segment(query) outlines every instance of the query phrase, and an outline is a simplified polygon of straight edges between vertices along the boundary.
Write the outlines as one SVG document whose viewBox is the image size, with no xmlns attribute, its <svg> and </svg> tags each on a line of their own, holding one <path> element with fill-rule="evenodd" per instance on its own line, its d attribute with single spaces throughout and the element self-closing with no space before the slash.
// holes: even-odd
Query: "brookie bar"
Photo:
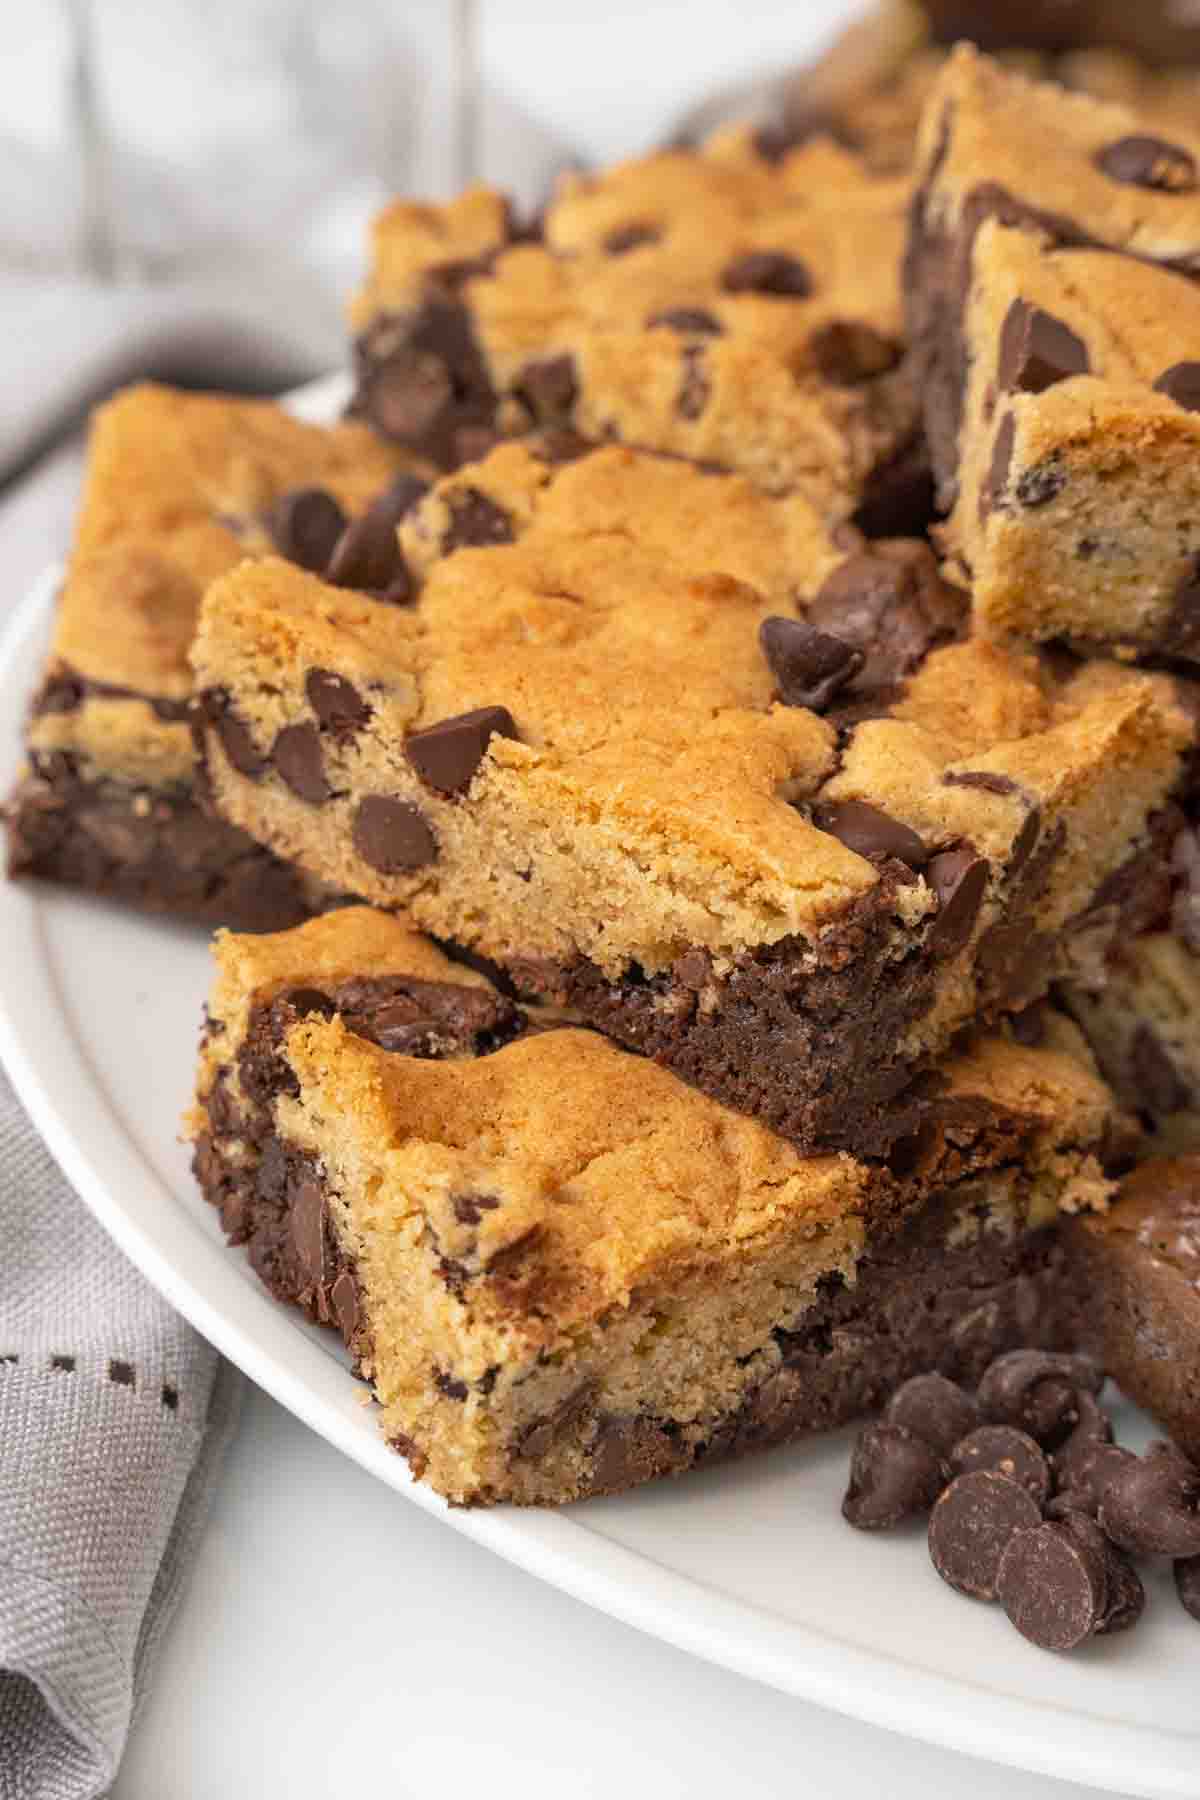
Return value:
<svg viewBox="0 0 1200 1800">
<path fill-rule="evenodd" d="M 382 1429 L 420 1475 L 455 1503 L 555 1503 L 609 1491 L 832 1425 L 875 1405 L 904 1377 L 930 1365 L 972 1380 L 1000 1348 L 1061 1337 L 1071 1310 L 1054 1228 L 1060 1210 L 1104 1204 L 1110 1187 L 1096 1158 L 1115 1118 L 1106 1088 L 1066 1051 L 989 1039 L 951 1067 L 936 1111 L 884 1168 L 839 1155 L 805 1161 L 787 1144 L 594 1033 L 525 1012 L 387 914 L 351 907 L 274 937 L 219 936 L 192 1129 L 200 1184 L 272 1293 L 341 1329 L 379 1404 Z"/>
<path fill-rule="evenodd" d="M 405 611 L 347 595 L 276 561 L 247 564 L 209 590 L 194 652 L 208 768 L 217 804 L 233 822 L 340 890 L 410 911 L 417 925 L 502 963 L 522 988 L 565 1006 L 804 1148 L 833 1143 L 870 1155 L 912 1122 L 905 1091 L 966 1026 L 1032 1000 L 1072 964 L 1075 925 L 1105 881 L 1145 847 L 1153 817 L 1178 783 L 1193 728 L 1163 678 L 1101 664 L 1065 669 L 957 637 L 964 598 L 940 581 L 926 545 L 892 541 L 840 553 L 798 497 L 771 499 L 741 479 L 614 448 L 553 465 L 512 447 L 437 485 L 400 532 L 423 586 Z M 447 521 L 469 513 L 493 533 L 481 547 L 453 548 Z"/>
</svg>

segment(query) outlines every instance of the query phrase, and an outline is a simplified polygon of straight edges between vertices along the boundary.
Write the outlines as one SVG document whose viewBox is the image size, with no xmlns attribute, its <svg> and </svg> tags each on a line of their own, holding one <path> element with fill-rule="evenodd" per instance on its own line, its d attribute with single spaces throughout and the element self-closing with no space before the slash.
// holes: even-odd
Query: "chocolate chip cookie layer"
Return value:
<svg viewBox="0 0 1200 1800">
<path fill-rule="evenodd" d="M 245 557 L 274 549 L 322 572 L 342 533 L 396 477 L 399 459 L 355 424 L 326 429 L 301 423 L 271 404 L 145 386 L 129 390 L 98 411 L 93 422 L 86 487 L 48 658 L 27 729 L 29 767 L 8 809 L 10 870 L 82 887 L 152 908 L 250 929 L 277 929 L 302 917 L 323 899 L 320 886 L 199 805 L 187 705 L 192 687 L 187 657 L 204 586 Z"/>
<path fill-rule="evenodd" d="M 992 635 L 1065 640 L 1082 650 L 1200 660 L 1200 288 L 1200 131 L 1162 136 L 1154 118 L 1026 81 L 962 46 L 951 58 L 925 113 L 907 271 L 909 318 L 941 504 L 951 510 L 944 541 L 972 591 L 977 624 Z"/>
<path fill-rule="evenodd" d="M 598 173 L 565 175 L 533 234 L 518 229 L 503 195 L 477 187 L 443 208 L 397 202 L 376 221 L 371 274 L 353 309 L 358 377 L 354 409 L 385 436 L 453 468 L 497 436 L 519 436 L 534 426 L 569 428 L 592 440 L 618 440 L 740 470 L 773 492 L 801 486 L 828 516 L 844 517 L 891 485 L 915 444 L 918 407 L 911 381 L 901 367 L 900 267 L 908 182 L 874 176 L 856 159 L 826 140 L 772 162 L 741 140 L 723 139 L 708 151 L 666 151 Z"/>
<path fill-rule="evenodd" d="M 350 597 L 279 563 L 248 564 L 209 591 L 194 652 L 210 775 L 220 808 L 235 823 L 340 889 L 410 911 L 422 927 L 489 955 L 529 990 L 566 1005 L 806 1148 L 835 1141 L 867 1154 L 906 1128 L 906 1107 L 890 1104 L 967 1024 L 1034 998 L 1073 954 L 1067 925 L 1146 840 L 1149 819 L 1173 788 L 1193 728 L 1156 678 L 1106 665 L 1056 678 L 1046 666 L 978 642 L 953 642 L 964 608 L 922 545 L 885 542 L 827 569 L 831 540 L 812 549 L 811 511 L 794 499 L 771 500 L 744 481 L 613 448 L 542 470 L 532 511 L 510 525 L 515 539 L 434 557 L 416 603 L 405 611 Z M 459 477 L 450 477 L 401 535 L 447 515 Z M 811 547 L 792 565 L 788 534 Z"/>
<path fill-rule="evenodd" d="M 949 1070 L 937 1113 L 888 1168 L 841 1156 L 802 1160 L 789 1145 L 596 1034 L 519 1008 L 389 915 L 352 907 L 274 937 L 219 936 L 192 1128 L 200 1183 L 272 1292 L 341 1329 L 380 1406 L 384 1434 L 439 1491 L 458 1503 L 556 1503 L 607 1491 L 846 1420 L 923 1366 L 974 1379 L 998 1348 L 1063 1330 L 1061 1266 L 1053 1228 L 1060 1210 L 1103 1204 L 1109 1190 L 1095 1155 L 1113 1118 L 1107 1090 L 1071 1054 L 988 1039 Z"/>
</svg>

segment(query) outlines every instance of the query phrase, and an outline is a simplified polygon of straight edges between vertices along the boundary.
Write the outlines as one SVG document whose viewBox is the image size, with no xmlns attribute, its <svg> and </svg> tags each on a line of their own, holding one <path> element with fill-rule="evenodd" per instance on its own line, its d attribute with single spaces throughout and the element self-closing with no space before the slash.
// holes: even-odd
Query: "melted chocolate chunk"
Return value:
<svg viewBox="0 0 1200 1800">
<path fill-rule="evenodd" d="M 1200 411 L 1200 361 L 1182 361 L 1171 366 L 1154 383 L 1154 389 L 1168 397 L 1185 410 L 1195 412 Z"/>
<path fill-rule="evenodd" d="M 1064 379 L 1088 372 L 1090 366 L 1087 348 L 1081 339 L 1061 320 L 1020 298 L 1011 305 L 1003 323 L 1000 340 L 997 381 L 1001 391 L 1039 394 Z"/>
<path fill-rule="evenodd" d="M 457 297 L 445 271 L 440 279 L 431 278 L 426 301 L 412 312 L 379 316 L 354 347 L 359 382 L 352 410 L 366 417 L 382 435 L 417 448 L 445 467 L 457 466 L 456 435 L 466 427 L 492 425 L 496 398 L 485 363 L 474 338 L 470 313 Z M 468 273 L 485 273 L 481 265 L 470 265 Z"/>
<path fill-rule="evenodd" d="M 268 523 L 271 536 L 281 555 L 310 572 L 323 574 L 335 545 L 346 524 L 345 513 L 335 497 L 322 487 L 306 487 L 287 493 L 277 501 L 271 511 Z"/>
<path fill-rule="evenodd" d="M 810 271 L 800 259 L 786 252 L 765 250 L 747 252 L 726 267 L 721 278 L 721 286 L 728 293 L 747 293 L 780 298 L 807 298 L 813 293 L 813 281 Z"/>
<path fill-rule="evenodd" d="M 271 754 L 271 760 L 279 776 L 297 797 L 312 805 L 321 805 L 329 798 L 330 790 L 324 771 L 319 732 L 313 724 L 306 722 L 282 728 L 276 737 Z"/>
<path fill-rule="evenodd" d="M 785 705 L 806 707 L 816 712 L 823 712 L 834 697 L 862 668 L 865 658 L 862 651 L 799 620 L 774 615 L 763 621 L 759 634 L 762 650 L 778 686 L 779 696 Z"/>
<path fill-rule="evenodd" d="M 710 312 L 700 308 L 676 307 L 662 310 L 650 315 L 646 321 L 646 329 L 668 328 L 682 334 L 701 335 L 721 335 L 724 329 L 720 321 Z"/>
<path fill-rule="evenodd" d="M 895 340 L 884 336 L 869 325 L 856 321 L 831 321 L 815 332 L 809 342 L 809 351 L 824 379 L 837 386 L 856 386 L 895 368 L 901 360 L 902 348 Z"/>
<path fill-rule="evenodd" d="M 458 548 L 509 544 L 515 540 L 511 517 L 504 509 L 477 488 L 468 487 L 450 494 L 448 501 L 450 521 L 441 538 L 441 550 L 446 554 Z"/>
<path fill-rule="evenodd" d="M 848 695 L 855 700 L 885 700 L 895 696 L 904 679 L 918 668 L 932 649 L 959 636 L 965 615 L 965 596 L 942 580 L 928 546 L 899 542 L 876 546 L 873 551 L 852 555 L 826 579 L 805 614 L 808 625 L 862 654 L 862 664 L 848 684 Z"/>
<path fill-rule="evenodd" d="M 412 596 L 412 584 L 401 552 L 397 535 L 398 516 L 389 493 L 371 505 L 363 515 L 349 524 L 341 534 L 329 560 L 327 578 L 332 585 L 386 598 L 393 603 L 404 603 Z"/>
<path fill-rule="evenodd" d="M 495 706 L 482 708 L 444 720 L 409 737 L 405 745 L 406 757 L 422 781 L 443 794 L 455 796 L 466 792 L 483 759 L 492 736 L 497 734 L 512 739 L 518 736 L 511 714 L 505 707 Z"/>
<path fill-rule="evenodd" d="M 822 804 L 813 809 L 813 822 L 859 855 L 873 861 L 897 860 L 913 869 L 923 868 L 929 858 L 929 852 L 920 837 L 906 825 L 867 803 L 853 799 Z"/>
<path fill-rule="evenodd" d="M 959 953 L 969 940 L 987 891 L 990 865 L 967 846 L 941 853 L 931 859 L 926 870 L 926 879 L 937 895 L 940 903 L 940 910 L 930 930 L 928 941 L 931 952 L 939 958 L 949 958 Z"/>
<path fill-rule="evenodd" d="M 436 860 L 438 849 L 436 837 L 420 810 L 410 802 L 384 795 L 369 795 L 360 802 L 355 813 L 352 834 L 354 847 L 358 855 L 373 868 L 383 874 L 405 873 L 423 867 Z"/>
<path fill-rule="evenodd" d="M 350 737 L 371 718 L 371 709 L 349 680 L 335 672 L 315 667 L 306 675 L 305 690 L 309 703 L 323 726 L 339 737 Z"/>
<path fill-rule="evenodd" d="M 289 1221 L 293 1245 L 301 1266 L 313 1283 L 320 1283 L 324 1274 L 324 1197 L 321 1184 L 315 1176 L 306 1174 L 288 1186 Z"/>
<path fill-rule="evenodd" d="M 1197 170 L 1193 157 L 1182 147 L 1150 135 L 1135 134 L 1122 138 L 1098 152 L 1095 159 L 1098 167 L 1114 181 L 1150 190 L 1173 193 L 1188 193 L 1196 188 Z"/>
</svg>

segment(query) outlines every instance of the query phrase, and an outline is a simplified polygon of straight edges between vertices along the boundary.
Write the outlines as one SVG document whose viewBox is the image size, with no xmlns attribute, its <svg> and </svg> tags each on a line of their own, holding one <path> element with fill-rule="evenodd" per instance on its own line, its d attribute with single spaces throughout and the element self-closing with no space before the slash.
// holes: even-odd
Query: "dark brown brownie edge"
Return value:
<svg viewBox="0 0 1200 1800">
<path fill-rule="evenodd" d="M 107 779 L 85 780 L 74 757 L 67 752 L 35 753 L 30 771 L 20 782 L 6 808 L 9 876 L 33 877 L 92 892 L 146 910 L 253 932 L 277 931 L 293 926 L 331 902 L 312 882 L 231 825 L 205 811 L 189 787 L 149 788 Z"/>
</svg>

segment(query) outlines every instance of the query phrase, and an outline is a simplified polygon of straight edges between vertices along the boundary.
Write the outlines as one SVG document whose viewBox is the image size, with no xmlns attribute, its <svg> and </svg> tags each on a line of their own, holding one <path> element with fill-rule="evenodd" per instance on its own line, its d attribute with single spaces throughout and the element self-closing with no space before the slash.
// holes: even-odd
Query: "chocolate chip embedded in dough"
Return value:
<svg viewBox="0 0 1200 1800">
<path fill-rule="evenodd" d="M 266 757 L 259 752 L 247 724 L 234 709 L 226 689 L 212 689 L 205 697 L 205 709 L 227 757 L 233 768 L 249 779 L 260 780 L 268 765 Z"/>
<path fill-rule="evenodd" d="M 574 360 L 568 353 L 554 357 L 533 361 L 522 367 L 515 386 L 516 395 L 527 405 L 535 420 L 542 425 L 562 424 L 570 419 L 577 399 L 578 385 Z"/>
<path fill-rule="evenodd" d="M 842 1505 L 843 1517 L 856 1528 L 871 1530 L 891 1528 L 906 1519 L 928 1511 L 944 1483 L 946 1470 L 936 1450 L 924 1439 L 899 1424 L 882 1422 L 870 1424 L 861 1431 L 852 1456 L 849 1483 Z"/>
<path fill-rule="evenodd" d="M 979 510 L 981 522 L 1003 503 L 1010 475 L 1014 451 L 1016 430 L 1014 414 L 1010 411 L 1005 413 L 997 430 L 987 476 L 979 492 Z"/>
<path fill-rule="evenodd" d="M 869 860 L 896 859 L 914 869 L 922 868 L 928 860 L 929 852 L 920 837 L 906 825 L 867 803 L 855 800 L 846 800 L 822 804 L 814 809 L 813 821 L 818 828 L 831 834 L 853 851 Z"/>
<path fill-rule="evenodd" d="M 299 566 L 314 573 L 324 573 L 334 546 L 346 523 L 345 513 L 334 496 L 321 487 L 305 487 L 286 493 L 275 503 L 269 515 L 268 528 L 279 553 Z"/>
<path fill-rule="evenodd" d="M 295 1252 L 303 1268 L 313 1282 L 321 1282 L 324 1272 L 324 1197 L 320 1183 L 314 1176 L 307 1175 L 289 1186 L 289 1226 Z"/>
<path fill-rule="evenodd" d="M 355 812 L 352 834 L 354 847 L 359 856 L 381 874 L 406 873 L 428 865 L 436 859 L 438 852 L 437 840 L 424 815 L 410 802 L 384 795 L 369 795 L 360 802 Z"/>
<path fill-rule="evenodd" d="M 603 240 L 603 248 L 609 255 L 616 256 L 623 255 L 635 249 L 658 242 L 662 236 L 661 226 L 645 221 L 633 221 L 609 231 Z"/>
<path fill-rule="evenodd" d="M 685 335 L 722 335 L 724 328 L 720 321 L 710 312 L 704 309 L 681 306 L 662 310 L 650 315 L 646 320 L 646 329 L 668 328 Z"/>
<path fill-rule="evenodd" d="M 1097 166 L 1115 182 L 1150 190 L 1175 194 L 1192 192 L 1196 187 L 1197 171 L 1195 160 L 1187 150 L 1166 140 L 1151 135 L 1133 134 L 1118 140 L 1099 151 L 1095 158 Z"/>
<path fill-rule="evenodd" d="M 364 382 L 364 406 L 370 420 L 385 437 L 418 447 L 438 427 L 454 400 L 454 386 L 446 363 L 434 351 L 401 344 L 378 366 L 370 370 Z"/>
<path fill-rule="evenodd" d="M 779 298 L 807 298 L 813 293 L 812 274 L 802 260 L 786 252 L 756 249 L 739 257 L 722 272 L 721 285 L 726 292 L 737 294 L 748 293 Z"/>
<path fill-rule="evenodd" d="M 315 667 L 306 675 L 305 690 L 309 702 L 322 725 L 339 737 L 351 736 L 369 720 L 372 709 L 349 680 L 333 671 Z"/>
<path fill-rule="evenodd" d="M 698 345 L 691 345 L 684 348 L 682 355 L 682 376 L 676 403 L 676 409 L 680 417 L 690 421 L 702 415 L 710 395 L 710 385 L 704 366 L 703 348 Z"/>
<path fill-rule="evenodd" d="M 862 322 L 850 320 L 834 320 L 819 329 L 809 340 L 809 353 L 824 379 L 837 386 L 854 386 L 895 369 L 903 354 L 901 345 Z"/>
<path fill-rule="evenodd" d="M 477 709 L 445 720 L 409 736 L 405 744 L 406 757 L 420 778 L 429 786 L 446 795 L 460 795 L 467 790 L 483 759 L 493 734 L 516 740 L 518 734 L 511 713 L 501 705 Z"/>
<path fill-rule="evenodd" d="M 1163 394 L 1187 411 L 1200 412 L 1200 361 L 1182 361 L 1169 367 L 1153 384 L 1154 390 Z"/>
<path fill-rule="evenodd" d="M 349 1345 L 359 1324 L 360 1312 L 357 1283 L 349 1269 L 344 1268 L 336 1278 L 330 1291 L 330 1300 L 344 1341 Z"/>
<path fill-rule="evenodd" d="M 514 541 L 513 521 L 507 511 L 476 487 L 467 487 L 450 493 L 447 502 L 451 520 L 441 537 L 441 549 L 445 554 L 460 548 L 510 544 Z"/>
<path fill-rule="evenodd" d="M 402 602 L 411 596 L 411 584 L 397 538 L 397 519 L 389 497 L 385 495 L 382 502 L 373 504 L 364 514 L 349 523 L 341 534 L 329 559 L 327 578 L 332 585 L 375 595 L 387 594 L 390 600 Z"/>
<path fill-rule="evenodd" d="M 1014 1533 L 1041 1525 L 1041 1510 L 1024 1487 L 1013 1478 L 990 1469 L 956 1476 L 935 1503 L 930 1516 L 928 1541 L 931 1559 L 941 1577 L 960 1592 L 976 1599 L 991 1600 L 996 1597 L 999 1569 L 1005 1551 Z"/>
<path fill-rule="evenodd" d="M 963 847 L 944 852 L 930 859 L 924 876 L 938 897 L 941 906 L 929 933 L 928 942 L 931 953 L 943 959 L 959 954 L 968 942 L 982 906 L 988 885 L 989 865 L 970 848 Z"/>
<path fill-rule="evenodd" d="M 282 728 L 276 737 L 271 752 L 271 760 L 279 776 L 297 797 L 312 805 L 321 805 L 329 798 L 330 790 L 324 770 L 319 732 L 313 723 L 305 722 Z"/>
<path fill-rule="evenodd" d="M 1000 337 L 997 380 L 1002 391 L 1039 394 L 1062 380 L 1089 372 L 1090 364 L 1086 345 L 1061 319 L 1021 299 L 1013 301 L 1004 320 Z"/>
<path fill-rule="evenodd" d="M 776 680 L 780 698 L 785 705 L 806 707 L 817 712 L 823 711 L 840 689 L 859 672 L 865 659 L 862 652 L 801 620 L 772 616 L 763 621 L 759 631 L 760 644 L 769 667 Z"/>
</svg>

